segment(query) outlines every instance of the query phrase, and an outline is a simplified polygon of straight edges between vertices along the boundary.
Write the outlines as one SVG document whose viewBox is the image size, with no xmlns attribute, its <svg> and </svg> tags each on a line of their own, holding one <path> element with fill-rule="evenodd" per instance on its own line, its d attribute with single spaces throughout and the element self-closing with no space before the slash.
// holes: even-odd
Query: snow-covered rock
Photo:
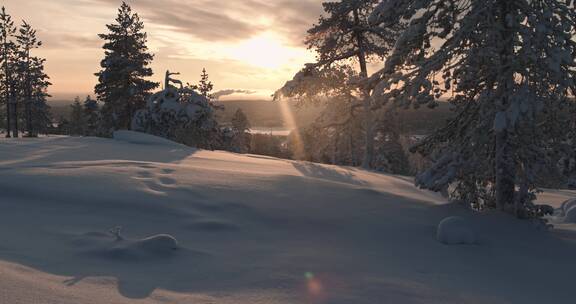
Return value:
<svg viewBox="0 0 576 304">
<path fill-rule="evenodd" d="M 476 243 L 476 236 L 474 232 L 471 228 L 468 222 L 462 217 L 453 216 L 443 219 L 438 226 L 437 231 L 437 240 L 442 243 L 447 245 L 464 244 L 472 244 Z"/>
</svg>

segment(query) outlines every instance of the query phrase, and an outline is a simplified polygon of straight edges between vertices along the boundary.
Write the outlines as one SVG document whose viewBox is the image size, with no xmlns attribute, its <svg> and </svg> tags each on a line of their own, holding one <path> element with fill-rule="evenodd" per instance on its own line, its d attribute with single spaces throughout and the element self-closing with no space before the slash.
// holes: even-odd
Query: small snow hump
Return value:
<svg viewBox="0 0 576 304">
<path fill-rule="evenodd" d="M 157 252 L 155 253 L 167 252 L 178 249 L 178 242 L 173 236 L 165 234 L 159 234 L 136 241 L 137 246 L 149 252 Z"/>
<path fill-rule="evenodd" d="M 565 211 L 564 222 L 565 223 L 572 223 L 572 224 L 576 223 L 576 204 L 573 205 Z"/>
<path fill-rule="evenodd" d="M 474 232 L 470 227 L 470 226 L 464 218 L 456 216 L 444 218 L 439 224 L 437 230 L 437 240 L 442 243 L 447 245 L 470 244 L 476 244 L 476 236 Z"/>
<path fill-rule="evenodd" d="M 576 207 L 576 198 L 571 199 L 567 200 L 561 204 L 561 211 L 562 215 L 567 215 L 568 211 L 574 207 L 575 205 Z"/>
</svg>

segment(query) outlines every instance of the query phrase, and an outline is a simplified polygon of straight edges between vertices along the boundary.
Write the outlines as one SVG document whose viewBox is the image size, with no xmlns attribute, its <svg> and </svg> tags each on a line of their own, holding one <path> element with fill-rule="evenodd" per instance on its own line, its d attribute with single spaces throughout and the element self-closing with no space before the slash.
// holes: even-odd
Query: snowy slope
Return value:
<svg viewBox="0 0 576 304">
<path fill-rule="evenodd" d="M 122 133 L 116 140 L 60 137 L 0 141 L 0 303 L 52 303 L 56 304 L 101 303 L 367 303 L 573 303 L 572 279 L 576 269 L 576 239 L 570 229 L 549 233 L 537 231 L 529 223 L 498 215 L 473 216 L 467 211 L 448 205 L 438 195 L 415 189 L 410 179 L 345 168 L 255 156 L 196 150 L 140 134 Z M 445 246 L 435 240 L 436 224 L 451 214 L 469 218 L 478 234 L 479 245 Z M 120 225 L 122 240 L 117 240 L 107 231 Z M 169 236 L 158 234 L 168 234 L 177 240 L 179 249 L 173 251 Z"/>
</svg>

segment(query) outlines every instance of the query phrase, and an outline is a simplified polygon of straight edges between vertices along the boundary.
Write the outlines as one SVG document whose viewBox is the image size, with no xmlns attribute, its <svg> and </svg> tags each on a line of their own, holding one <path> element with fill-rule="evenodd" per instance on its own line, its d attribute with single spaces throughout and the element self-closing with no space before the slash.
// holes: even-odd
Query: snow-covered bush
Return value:
<svg viewBox="0 0 576 304">
<path fill-rule="evenodd" d="M 218 124 L 215 119 L 214 114 L 214 110 L 209 100 L 192 89 L 187 87 L 178 89 L 172 86 L 170 86 L 165 89 L 149 97 L 144 109 L 137 111 L 132 121 L 132 130 L 147 133 L 165 138 L 191 146 L 212 149 L 217 146 L 220 138 Z"/>
<path fill-rule="evenodd" d="M 476 243 L 476 236 L 474 232 L 471 228 L 469 224 L 464 218 L 456 216 L 452 216 L 444 219 L 439 223 L 437 230 L 437 240 L 442 243 L 447 245 L 466 244 L 472 244 Z"/>
</svg>

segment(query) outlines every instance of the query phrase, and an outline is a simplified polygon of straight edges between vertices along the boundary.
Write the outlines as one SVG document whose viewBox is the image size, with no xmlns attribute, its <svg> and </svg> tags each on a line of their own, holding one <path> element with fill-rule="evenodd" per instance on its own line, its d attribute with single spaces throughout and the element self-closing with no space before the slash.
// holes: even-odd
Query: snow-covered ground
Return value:
<svg viewBox="0 0 576 304">
<path fill-rule="evenodd" d="M 151 303 L 319 303 L 341 304 L 408 303 L 574 303 L 573 277 L 576 272 L 576 235 L 567 223 L 561 231 L 539 232 L 528 222 L 496 214 L 474 216 L 468 211 L 446 204 L 439 195 L 415 189 L 410 178 L 389 176 L 355 169 L 281 160 L 267 157 L 196 150 L 147 136 L 124 133 L 117 139 L 51 137 L 36 139 L 0 139 L 0 303 L 20 304 Z M 467 220 L 476 233 L 476 245 L 447 246 L 435 241 L 437 223 L 449 216 L 459 216 Z M 563 200 L 574 193 L 556 191 L 541 199 Z"/>
</svg>

